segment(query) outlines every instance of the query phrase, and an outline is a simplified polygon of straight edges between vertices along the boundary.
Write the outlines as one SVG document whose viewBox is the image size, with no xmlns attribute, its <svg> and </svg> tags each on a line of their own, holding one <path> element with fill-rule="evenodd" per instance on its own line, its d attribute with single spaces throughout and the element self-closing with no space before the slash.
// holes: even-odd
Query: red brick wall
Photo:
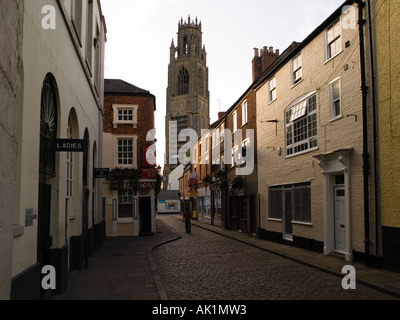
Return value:
<svg viewBox="0 0 400 320">
<path fill-rule="evenodd" d="M 103 131 L 106 133 L 110 133 L 114 135 L 138 135 L 137 148 L 137 159 L 138 167 L 142 167 L 143 145 L 151 145 L 155 142 L 146 141 L 146 136 L 149 131 L 155 128 L 155 119 L 154 115 L 155 105 L 155 101 L 153 97 L 149 96 L 123 96 L 105 95 L 104 100 L 104 114 Z M 117 128 L 113 128 L 113 104 L 139 105 L 137 114 L 138 120 L 137 128 L 135 128 L 130 124 L 118 124 Z"/>
</svg>

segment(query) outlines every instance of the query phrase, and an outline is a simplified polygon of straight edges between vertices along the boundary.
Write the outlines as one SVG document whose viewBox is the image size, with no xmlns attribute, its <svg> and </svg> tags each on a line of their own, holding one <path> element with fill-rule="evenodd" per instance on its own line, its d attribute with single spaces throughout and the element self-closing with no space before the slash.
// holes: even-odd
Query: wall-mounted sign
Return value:
<svg viewBox="0 0 400 320">
<path fill-rule="evenodd" d="M 197 185 L 197 176 L 196 172 L 190 172 L 189 175 L 189 180 L 188 185 L 191 186 Z"/>
<path fill-rule="evenodd" d="M 84 140 L 72 139 L 56 139 L 55 147 L 55 151 L 58 152 L 83 152 L 84 150 Z"/>
<path fill-rule="evenodd" d="M 103 178 L 107 178 L 109 177 L 110 169 L 108 168 L 94 168 L 94 178 L 100 179 Z"/>
<path fill-rule="evenodd" d="M 157 176 L 158 172 L 156 168 L 142 168 L 141 171 L 141 178 L 144 179 L 157 179 Z"/>
</svg>

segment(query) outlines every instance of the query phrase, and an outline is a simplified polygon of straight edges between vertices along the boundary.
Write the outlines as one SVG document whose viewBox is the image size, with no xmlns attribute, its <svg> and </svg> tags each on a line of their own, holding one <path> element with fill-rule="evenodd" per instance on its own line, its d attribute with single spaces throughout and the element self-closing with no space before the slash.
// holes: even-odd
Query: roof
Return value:
<svg viewBox="0 0 400 320">
<path fill-rule="evenodd" d="M 140 88 L 120 79 L 104 79 L 104 89 L 105 93 L 123 93 L 146 94 L 150 94 L 150 91 Z"/>
<path fill-rule="evenodd" d="M 154 99 L 154 109 L 156 110 L 155 96 L 152 94 L 147 90 L 138 87 L 120 79 L 104 79 L 104 94 L 107 95 L 112 95 L 135 96 L 147 96 L 153 99 Z"/>
</svg>

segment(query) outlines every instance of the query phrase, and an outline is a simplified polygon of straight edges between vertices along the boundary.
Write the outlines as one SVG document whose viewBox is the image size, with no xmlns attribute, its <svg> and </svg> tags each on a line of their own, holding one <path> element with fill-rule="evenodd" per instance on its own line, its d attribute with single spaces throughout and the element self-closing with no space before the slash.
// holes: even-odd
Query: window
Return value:
<svg viewBox="0 0 400 320">
<path fill-rule="evenodd" d="M 336 79 L 330 83 L 330 114 L 331 120 L 339 119 L 342 115 L 341 106 L 341 88 L 340 79 Z"/>
<path fill-rule="evenodd" d="M 246 124 L 248 121 L 247 105 L 247 101 L 245 101 L 244 103 L 243 101 L 242 108 L 242 126 Z"/>
<path fill-rule="evenodd" d="M 72 0 L 72 20 L 72 24 L 78 37 L 79 41 L 81 41 L 82 31 L 82 25 L 83 15 L 82 17 L 83 11 L 83 1 L 81 0 Z"/>
<path fill-rule="evenodd" d="M 113 110 L 114 114 L 113 119 L 113 124 L 114 128 L 117 128 L 119 124 L 132 124 L 133 127 L 136 128 L 138 123 L 137 118 L 138 105 L 113 105 Z"/>
<path fill-rule="evenodd" d="M 237 131 L 237 113 L 236 110 L 233 114 L 232 118 L 233 124 L 233 133 Z"/>
<path fill-rule="evenodd" d="M 213 131 L 212 136 L 212 149 L 213 149 L 218 146 L 219 146 L 220 142 L 220 135 L 219 128 L 217 128 Z"/>
<path fill-rule="evenodd" d="M 237 145 L 232 148 L 232 167 L 236 166 L 236 165 L 239 161 L 239 148 Z"/>
<path fill-rule="evenodd" d="M 340 19 L 335 22 L 327 29 L 325 33 L 326 45 L 326 60 L 328 60 L 332 58 L 338 54 L 342 51 L 341 27 L 341 24 Z"/>
<path fill-rule="evenodd" d="M 272 101 L 276 100 L 276 77 L 274 76 L 269 82 L 268 87 L 269 85 L 269 101 L 267 102 L 274 102 Z"/>
<path fill-rule="evenodd" d="M 312 96 L 303 100 L 288 108 L 285 113 L 285 122 L 286 130 L 285 134 L 286 142 L 286 156 L 290 156 L 310 151 L 316 149 L 318 146 L 317 131 L 317 109 L 316 96 L 314 93 Z"/>
<path fill-rule="evenodd" d="M 133 139 L 119 139 L 118 142 L 118 165 L 129 166 L 129 165 L 133 165 Z"/>
<path fill-rule="evenodd" d="M 292 222 L 311 223 L 311 182 L 297 184 L 280 186 L 269 187 L 268 193 L 269 219 L 277 219 L 281 220 L 283 218 L 283 214 L 288 201 L 290 201 L 290 207 L 293 209 Z"/>
<path fill-rule="evenodd" d="M 246 157 L 247 152 L 249 147 L 250 147 L 250 139 L 249 138 L 245 139 L 242 143 L 242 150 L 240 158 L 242 157 Z"/>
<path fill-rule="evenodd" d="M 186 68 L 183 67 L 180 71 L 178 77 L 178 95 L 185 95 L 189 93 L 189 74 Z"/>
<path fill-rule="evenodd" d="M 91 73 L 92 73 L 93 63 L 93 48 L 94 44 L 93 40 L 94 36 L 93 31 L 93 26 L 94 14 L 93 1 L 89 1 L 88 6 L 87 14 L 86 37 L 86 63 Z M 82 2 L 82 0 L 76 0 L 74 1 Z"/>
<path fill-rule="evenodd" d="M 292 85 L 294 85 L 301 81 L 303 73 L 302 72 L 302 58 L 301 54 L 292 60 Z"/>
<path fill-rule="evenodd" d="M 220 131 L 220 142 L 222 143 L 224 141 L 225 131 L 225 125 L 223 124 L 221 124 Z"/>
<path fill-rule="evenodd" d="M 133 192 L 132 188 L 129 188 L 127 184 L 126 184 L 122 190 L 119 190 L 118 195 L 118 218 L 133 218 L 134 211 L 133 200 Z"/>
</svg>

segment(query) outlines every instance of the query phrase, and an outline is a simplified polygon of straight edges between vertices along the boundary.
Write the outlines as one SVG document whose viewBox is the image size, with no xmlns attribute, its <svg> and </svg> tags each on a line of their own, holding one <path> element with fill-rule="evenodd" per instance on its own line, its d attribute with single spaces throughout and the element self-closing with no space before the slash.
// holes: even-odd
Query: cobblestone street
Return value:
<svg viewBox="0 0 400 320">
<path fill-rule="evenodd" d="M 393 297 L 365 286 L 358 284 L 355 290 L 343 290 L 341 283 L 343 278 L 298 263 L 261 250 L 196 226 L 192 226 L 192 234 L 186 234 L 184 223 L 175 216 L 166 216 L 158 215 L 159 221 L 166 224 L 182 238 L 158 247 L 153 250 L 153 258 L 164 285 L 169 300 L 299 300 L 370 300 L 393 299 Z"/>
</svg>

